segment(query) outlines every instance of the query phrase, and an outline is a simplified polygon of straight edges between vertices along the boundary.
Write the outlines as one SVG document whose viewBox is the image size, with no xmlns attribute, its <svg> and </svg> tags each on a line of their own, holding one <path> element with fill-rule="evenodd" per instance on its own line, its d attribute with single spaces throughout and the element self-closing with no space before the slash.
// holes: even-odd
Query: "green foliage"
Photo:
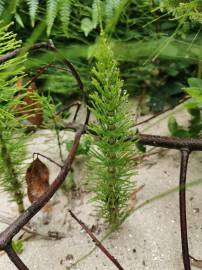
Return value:
<svg viewBox="0 0 202 270">
<path fill-rule="evenodd" d="M 29 11 L 31 22 L 32 27 L 34 27 L 35 23 L 36 16 L 39 3 L 39 0 L 27 0 L 27 4 L 29 8 Z"/>
<path fill-rule="evenodd" d="M 47 35 L 49 36 L 54 22 L 57 15 L 58 7 L 58 0 L 47 0 L 47 11 L 46 15 L 47 29 Z"/>
<path fill-rule="evenodd" d="M 45 18 L 46 26 L 47 26 L 46 31 L 48 36 L 50 35 L 53 25 L 57 17 L 60 19 L 62 28 L 65 35 L 67 35 L 70 18 L 72 0 L 46 0 L 46 2 L 43 1 L 42 3 L 38 0 L 26 0 L 20 1 L 18 0 L 14 1 L 10 1 L 10 4 L 4 1 L 5 0 L 0 0 L 0 16 L 2 14 L 7 16 L 6 21 L 10 16 L 11 20 L 13 15 L 17 23 L 22 27 L 24 27 L 24 20 L 26 23 L 26 16 L 24 19 L 24 11 L 28 8 L 29 17 L 30 17 L 31 26 L 34 27 L 36 22 L 41 20 L 41 15 L 43 14 Z M 2 16 L 1 20 L 5 20 L 4 16 Z M 40 10 L 45 10 L 45 14 Z"/>
<path fill-rule="evenodd" d="M 92 83 L 95 88 L 90 95 L 91 101 L 91 110 L 97 120 L 97 124 L 90 125 L 89 128 L 96 134 L 94 146 L 90 150 L 90 160 L 88 165 L 89 171 L 89 185 L 96 194 L 93 200 L 96 204 L 101 215 L 112 225 L 118 225 L 127 211 L 127 203 L 130 195 L 134 187 L 130 179 L 132 172 L 132 157 L 134 154 L 134 149 L 132 143 L 127 139 L 130 133 L 130 129 L 133 125 L 127 109 L 127 103 L 128 97 L 126 93 L 122 88 L 123 84 L 119 77 L 119 70 L 116 62 L 113 57 L 113 54 L 103 34 L 101 35 L 100 42 L 100 46 L 96 53 L 97 62 L 92 71 L 93 75 Z"/>
<path fill-rule="evenodd" d="M 101 4 L 100 0 L 94 0 L 92 5 L 92 9 L 91 14 L 92 18 L 91 19 L 87 17 L 83 19 L 82 18 L 81 24 L 81 28 L 83 31 L 86 37 L 88 36 L 91 31 L 97 27 L 99 19 L 100 14 L 99 13 L 101 10 Z"/>
<path fill-rule="evenodd" d="M 11 59 L 0 65 L 0 140 L 0 182 L 1 188 L 9 194 L 11 199 L 17 202 L 20 213 L 24 210 L 23 203 L 23 179 L 21 174 L 22 166 L 22 162 L 25 157 L 25 151 L 24 144 L 26 140 L 21 122 L 25 117 L 16 117 L 17 113 L 17 108 L 22 102 L 23 95 L 15 95 L 19 91 L 16 87 L 16 83 L 23 75 L 23 65 L 26 57 L 22 55 L 21 56 Z M 12 32 L 8 32 L 6 27 L 0 29 L 0 56 L 20 46 L 20 42 L 16 40 L 15 36 Z"/>
<path fill-rule="evenodd" d="M 195 76 L 195 70 L 201 54 L 200 46 L 193 45 L 192 41 L 200 29 L 193 23 L 186 21 L 180 29 L 176 30 L 178 21 L 173 20 L 173 15 L 165 9 L 165 4 L 170 1 L 115 0 L 88 0 L 84 1 L 67 0 L 47 1 L 25 0 L 19 1 L 15 0 L 15 5 L 10 5 L 5 1 L 3 14 L 0 19 L 16 16 L 19 22 L 15 24 L 15 29 L 25 41 L 27 38 L 27 32 L 31 32 L 30 21 L 32 27 L 42 21 L 46 24 L 46 31 L 48 35 L 52 35 L 54 42 L 64 55 L 70 59 L 77 67 L 86 88 L 89 88 L 89 74 L 94 56 L 92 49 L 97 42 L 98 31 L 101 25 L 108 37 L 113 51 L 115 59 L 119 62 L 121 79 L 125 82 L 124 87 L 127 87 L 129 95 L 145 95 L 144 100 L 148 100 L 144 107 L 158 113 L 168 104 L 175 105 L 182 97 L 184 93 L 182 87 L 186 86 L 186 80 L 187 76 Z M 39 84 L 39 88 L 44 92 L 51 91 L 55 99 L 64 102 L 76 96 L 81 97 L 74 79 L 63 72 L 56 72 L 52 67 L 47 73 L 40 77 Z M 54 58 L 53 54 L 46 52 L 30 59 L 29 64 L 29 68 L 38 68 L 42 65 L 50 61 Z M 40 39 L 48 39 L 44 33 L 40 37 Z M 172 38 L 174 32 L 176 31 L 176 35 Z M 161 98 L 159 98 L 159 90 L 161 93 Z M 172 7 L 178 7 L 178 3 Z M 178 61 L 172 61 L 176 59 L 177 57 Z"/>
<path fill-rule="evenodd" d="M 62 28 L 65 35 L 68 36 L 68 29 L 70 20 L 71 8 L 71 0 L 61 0 L 59 5 L 60 13 L 60 19 L 62 23 Z"/>
<path fill-rule="evenodd" d="M 0 15 L 1 15 L 4 9 L 5 1 L 4 0 L 0 0 Z"/>
<path fill-rule="evenodd" d="M 197 137 L 199 136 L 202 129 L 201 112 L 200 112 L 202 104 L 202 79 L 196 78 L 192 78 L 192 77 L 188 79 L 188 85 L 190 86 L 183 89 L 188 93 L 190 97 L 186 103 L 185 102 L 185 107 L 187 108 L 189 113 L 191 117 L 188 127 L 184 127 L 178 124 L 174 116 L 170 117 L 168 124 L 168 127 L 170 132 L 172 136 L 181 137 Z"/>
<path fill-rule="evenodd" d="M 14 251 L 18 254 L 21 254 L 23 252 L 24 248 L 24 244 L 23 240 L 16 240 L 12 241 L 12 247 Z"/>
<path fill-rule="evenodd" d="M 160 7 L 163 8 L 168 9 L 177 19 L 185 21 L 186 20 L 190 20 L 195 22 L 202 23 L 202 4 L 200 0 L 188 0 L 190 1 L 184 0 L 185 1 L 162 0 L 164 1 L 160 1 Z"/>
<path fill-rule="evenodd" d="M 170 132 L 172 136 L 177 137 L 198 137 L 200 134 L 201 129 L 202 131 L 202 123 L 201 119 L 200 110 L 196 108 L 194 109 L 190 109 L 188 110 L 191 116 L 191 119 L 187 128 L 183 127 L 184 126 L 179 125 L 175 118 L 176 117 L 170 117 L 168 123 L 168 127 Z"/>
<path fill-rule="evenodd" d="M 201 108 L 202 104 L 202 79 L 198 78 L 189 78 L 188 81 L 188 85 L 190 86 L 183 89 L 190 95 L 191 99 L 190 98 L 186 105 L 186 106 L 191 109 L 194 108 Z"/>
</svg>

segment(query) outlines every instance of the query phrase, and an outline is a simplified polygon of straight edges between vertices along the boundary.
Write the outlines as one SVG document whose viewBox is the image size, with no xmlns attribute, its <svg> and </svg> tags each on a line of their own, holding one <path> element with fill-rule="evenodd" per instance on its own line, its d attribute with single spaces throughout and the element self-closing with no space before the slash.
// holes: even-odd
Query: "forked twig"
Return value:
<svg viewBox="0 0 202 270">
<path fill-rule="evenodd" d="M 95 236 L 83 222 L 77 218 L 75 214 L 70 210 L 69 211 L 70 215 L 76 220 L 85 231 L 90 237 L 96 245 L 113 263 L 119 270 L 124 270 L 124 269 L 120 264 L 117 259 L 113 256 L 111 254 L 103 245 Z"/>
</svg>

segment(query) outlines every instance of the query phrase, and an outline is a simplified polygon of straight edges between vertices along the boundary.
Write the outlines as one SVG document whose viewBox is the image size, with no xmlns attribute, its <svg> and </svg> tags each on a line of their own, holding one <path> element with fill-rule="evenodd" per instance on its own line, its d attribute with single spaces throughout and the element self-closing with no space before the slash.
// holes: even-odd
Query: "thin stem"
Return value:
<svg viewBox="0 0 202 270">
<path fill-rule="evenodd" d="M 59 131 L 57 127 L 57 124 L 55 120 L 55 118 L 53 115 L 54 128 L 55 128 L 57 143 L 58 145 L 60 158 L 63 163 L 64 163 L 64 159 L 62 151 L 61 143 Z"/>
<path fill-rule="evenodd" d="M 77 107 L 75 113 L 74 117 L 73 118 L 73 122 L 75 122 L 78 115 L 79 109 L 80 111 L 81 103 L 80 101 L 75 101 L 77 102 L 74 102 L 65 107 L 61 110 L 58 112 L 61 113 L 68 110 L 72 107 L 76 106 Z"/>
<path fill-rule="evenodd" d="M 181 101 L 177 102 L 179 103 L 175 105 L 168 108 L 163 111 L 157 113 L 144 120 L 139 122 L 135 124 L 134 125 L 134 126 L 138 126 L 148 122 L 153 119 L 169 111 L 174 109 L 176 107 L 180 105 L 190 98 L 191 97 L 184 97 Z"/>
<path fill-rule="evenodd" d="M 86 232 L 96 244 L 99 248 L 113 263 L 119 270 L 124 270 L 124 269 L 120 264 L 115 257 L 110 254 L 110 253 L 102 244 L 88 228 L 82 221 L 78 219 L 74 213 L 70 210 L 69 211 L 70 215 L 75 219 Z"/>
<path fill-rule="evenodd" d="M 182 249 L 184 268 L 186 270 L 191 270 L 189 254 L 188 240 L 187 231 L 187 226 L 186 207 L 186 178 L 188 161 L 190 152 L 187 148 L 181 150 L 181 159 L 180 172 L 179 193 L 180 213 L 180 217 L 181 237 Z"/>
<path fill-rule="evenodd" d="M 191 265 L 192 265 L 198 268 L 202 268 L 202 260 L 199 260 L 190 255 L 189 256 L 191 260 Z"/>
<path fill-rule="evenodd" d="M 78 103 L 77 106 L 77 110 L 76 108 L 75 114 L 73 120 L 73 122 L 75 122 L 77 118 L 81 105 L 81 103 Z"/>
<path fill-rule="evenodd" d="M 36 152 L 34 152 L 33 155 L 34 158 L 34 155 L 41 156 L 45 158 L 56 165 L 62 169 L 63 166 L 58 163 L 52 159 L 40 153 Z"/>
<path fill-rule="evenodd" d="M 22 270 L 29 270 L 27 266 L 24 264 L 20 258 L 13 249 L 11 245 L 12 244 L 8 244 L 5 249 L 4 249 L 10 259 L 17 268 L 17 269 Z"/>
</svg>

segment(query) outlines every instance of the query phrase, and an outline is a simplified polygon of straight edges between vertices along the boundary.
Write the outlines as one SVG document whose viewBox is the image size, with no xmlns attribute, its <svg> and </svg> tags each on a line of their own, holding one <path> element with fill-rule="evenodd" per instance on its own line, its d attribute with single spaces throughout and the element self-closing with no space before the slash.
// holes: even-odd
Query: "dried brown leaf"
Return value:
<svg viewBox="0 0 202 270">
<path fill-rule="evenodd" d="M 191 256 L 190 257 L 191 261 L 191 265 L 196 267 L 202 269 L 202 260 L 200 260 L 196 259 Z"/>
<path fill-rule="evenodd" d="M 32 124 L 38 127 L 39 126 L 42 124 L 43 120 L 43 110 L 42 106 L 35 96 L 34 95 L 35 92 L 37 92 L 37 87 L 34 81 L 27 87 L 27 92 L 23 100 L 24 102 L 24 104 L 18 105 L 16 109 L 17 109 L 18 115 L 25 115 L 28 121 Z M 18 80 L 16 84 L 18 89 L 21 89 L 22 87 L 22 80 Z"/>
<path fill-rule="evenodd" d="M 46 192 L 49 186 L 49 170 L 47 166 L 37 157 L 31 164 L 28 168 L 26 173 L 27 191 L 28 197 L 31 203 L 35 201 L 45 192 Z"/>
</svg>

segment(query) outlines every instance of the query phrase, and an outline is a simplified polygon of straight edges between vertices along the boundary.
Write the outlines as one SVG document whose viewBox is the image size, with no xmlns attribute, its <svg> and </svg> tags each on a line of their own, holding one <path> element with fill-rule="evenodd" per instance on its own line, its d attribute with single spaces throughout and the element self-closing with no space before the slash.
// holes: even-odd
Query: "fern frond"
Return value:
<svg viewBox="0 0 202 270">
<path fill-rule="evenodd" d="M 37 12 L 37 10 L 39 5 L 39 1 L 37 0 L 26 0 L 27 4 L 29 8 L 29 13 L 31 21 L 31 26 L 34 27 L 35 23 L 35 19 Z"/>
<path fill-rule="evenodd" d="M 5 0 L 0 0 L 0 15 L 1 15 L 4 9 L 5 5 Z"/>
<path fill-rule="evenodd" d="M 70 20 L 71 8 L 72 3 L 71 0 L 60 0 L 59 6 L 60 10 L 60 19 L 62 24 L 62 28 L 65 35 L 67 36 L 68 34 L 68 29 Z"/>
<path fill-rule="evenodd" d="M 99 15 L 100 5 L 100 0 L 94 0 L 92 6 L 92 20 L 94 28 L 96 28 L 96 27 L 98 23 L 100 14 Z"/>
<path fill-rule="evenodd" d="M 20 2 L 19 0 L 10 0 L 12 1 L 8 1 L 9 3 L 8 8 L 7 12 L 8 10 L 8 14 L 15 14 L 18 6 Z"/>
<path fill-rule="evenodd" d="M 58 0 L 47 0 L 46 18 L 47 30 L 47 35 L 49 36 L 51 32 L 53 24 L 57 15 L 58 9 Z"/>
<path fill-rule="evenodd" d="M 107 20 L 110 20 L 113 16 L 114 12 L 118 7 L 120 4 L 121 0 L 106 0 L 105 5 L 105 12 Z"/>
</svg>

